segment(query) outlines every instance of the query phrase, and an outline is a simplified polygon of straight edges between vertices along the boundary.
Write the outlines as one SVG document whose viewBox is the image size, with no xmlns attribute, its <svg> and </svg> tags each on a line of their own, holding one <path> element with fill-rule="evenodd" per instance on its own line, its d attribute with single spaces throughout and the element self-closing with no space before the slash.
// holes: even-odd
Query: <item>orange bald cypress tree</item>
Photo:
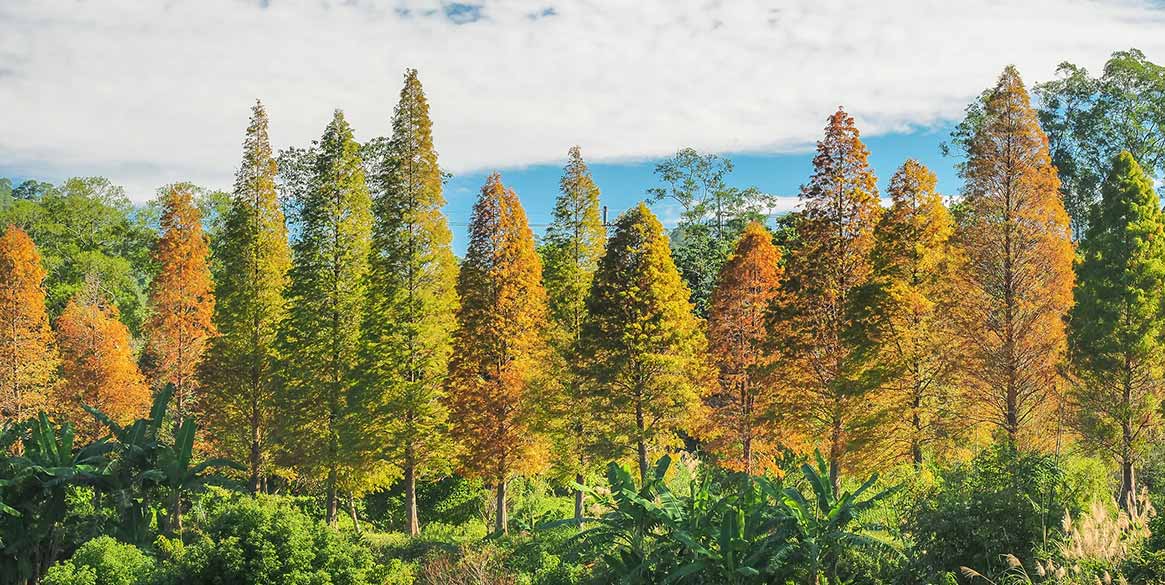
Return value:
<svg viewBox="0 0 1165 585">
<path fill-rule="evenodd" d="M 853 118 L 840 109 L 830 117 L 824 138 L 818 142 L 813 175 L 799 196 L 803 207 L 797 227 L 798 240 L 790 255 L 786 284 L 793 297 L 781 308 L 781 316 L 788 321 L 790 334 L 778 344 L 785 352 L 786 395 L 783 400 L 784 408 L 809 436 L 820 437 L 828 454 L 831 481 L 838 489 L 841 470 L 856 464 L 858 453 L 870 444 L 878 425 L 868 406 L 868 387 L 861 379 L 864 365 L 857 347 L 846 335 L 856 325 L 850 308 L 854 291 L 870 279 L 874 228 L 881 214 L 874 173 L 868 163 L 869 151 L 861 141 Z"/>
<path fill-rule="evenodd" d="M 760 223 L 753 222 L 746 227 L 733 252 L 721 270 L 718 283 L 712 294 L 708 326 L 709 350 L 719 370 L 719 388 L 705 400 L 709 410 L 709 447 L 725 467 L 749 474 L 771 468 L 779 439 L 773 426 L 762 419 L 771 406 L 773 395 L 762 379 L 762 372 L 771 360 L 764 346 L 769 336 L 768 315 L 771 304 L 780 292 L 780 282 L 783 275 L 779 250 L 773 245 L 771 233 Z"/>
<path fill-rule="evenodd" d="M 173 185 L 162 197 L 161 236 L 155 246 L 154 257 L 160 268 L 150 286 L 150 303 L 152 312 L 144 327 L 147 338 L 147 352 L 152 359 L 151 376 L 156 387 L 173 384 L 173 413 L 177 425 L 195 408 L 198 381 L 196 373 L 209 339 L 215 335 L 213 283 L 208 263 L 209 247 L 201 225 L 201 214 L 195 205 L 189 187 L 184 185 Z"/>
<path fill-rule="evenodd" d="M 0 240 L 0 417 L 4 420 L 24 420 L 44 407 L 54 380 L 59 362 L 46 310 L 44 280 L 46 273 L 35 245 L 27 233 L 18 227 L 9 226 Z"/>
<path fill-rule="evenodd" d="M 1066 357 L 1065 315 L 1072 305 L 1074 247 L 1070 241 L 1069 220 L 1059 193 L 1060 181 L 1050 160 L 1048 141 L 1038 122 L 1017 69 L 1009 66 L 985 98 L 981 119 L 969 143 L 969 158 L 961 173 L 965 181 L 963 207 L 956 236 L 965 253 L 965 263 L 958 271 L 956 324 L 966 361 L 963 369 L 970 406 L 968 417 L 994 426 L 1012 446 L 1043 447 L 1049 435 L 1042 426 L 1058 403 L 1057 390 L 1063 383 L 1057 368 Z"/>
<path fill-rule="evenodd" d="M 102 431 L 99 424 L 82 409 L 83 404 L 95 407 L 120 424 L 126 424 L 147 414 L 151 400 L 151 392 L 134 359 L 129 330 L 119 319 L 119 310 L 103 296 L 95 279 L 90 278 L 85 288 L 71 299 L 56 322 L 58 343 L 62 360 L 63 383 L 58 387 L 58 410 L 76 424 L 78 438 L 92 440 Z"/>
<path fill-rule="evenodd" d="M 547 296 L 541 282 L 542 268 L 527 220 L 516 194 L 502 184 L 499 174 L 490 175 L 474 207 L 470 224 L 470 243 L 458 277 L 457 290 L 461 298 L 447 388 L 454 434 L 465 446 L 463 464 L 467 473 L 495 482 L 497 502 L 496 532 L 507 532 L 506 484 L 513 474 L 537 469 L 545 464 L 545 448 L 535 431 L 538 409 L 534 380 L 549 351 L 545 333 L 548 322 Z"/>
</svg>

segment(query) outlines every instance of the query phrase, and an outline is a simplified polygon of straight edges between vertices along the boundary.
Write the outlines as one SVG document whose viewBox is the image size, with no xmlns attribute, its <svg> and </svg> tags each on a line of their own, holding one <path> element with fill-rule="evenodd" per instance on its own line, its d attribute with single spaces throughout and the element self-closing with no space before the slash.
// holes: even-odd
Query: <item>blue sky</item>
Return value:
<svg viewBox="0 0 1165 585">
<path fill-rule="evenodd" d="M 879 180 L 879 189 L 884 191 L 893 172 L 908 158 L 918 159 L 937 174 L 940 193 L 956 195 L 960 184 L 954 166 L 956 159 L 940 154 L 940 143 L 947 140 L 952 126 L 948 124 L 932 128 L 865 138 L 865 142 L 871 153 L 870 161 Z M 786 197 L 790 204 L 811 172 L 813 151 L 782 154 L 726 154 L 734 163 L 734 172 L 727 178 L 730 184 L 741 187 L 756 186 L 766 193 Z M 659 158 L 648 161 L 617 164 L 605 163 L 589 164 L 591 172 L 602 193 L 602 203 L 608 206 L 610 219 L 645 198 L 646 188 L 659 185 L 652 171 Z M 541 234 L 550 221 L 562 171 L 561 165 L 547 164 L 501 171 L 504 183 L 518 193 L 535 233 Z M 454 244 L 458 254 L 463 254 L 467 236 L 466 227 L 474 201 L 489 172 L 472 172 L 455 175 L 446 186 L 447 211 L 454 235 Z M 652 207 L 666 224 L 674 221 L 678 210 L 659 203 Z"/>
</svg>

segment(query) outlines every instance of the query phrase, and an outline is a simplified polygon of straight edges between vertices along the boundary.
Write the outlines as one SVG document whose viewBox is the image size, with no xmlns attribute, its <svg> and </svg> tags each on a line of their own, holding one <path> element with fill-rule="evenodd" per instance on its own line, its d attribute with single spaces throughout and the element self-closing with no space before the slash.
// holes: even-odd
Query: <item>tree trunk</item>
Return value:
<svg viewBox="0 0 1165 585">
<path fill-rule="evenodd" d="M 840 480 L 841 458 L 843 450 L 843 435 L 842 422 L 840 412 L 840 404 L 835 409 L 829 457 L 829 479 L 835 495 L 840 494 Z"/>
<path fill-rule="evenodd" d="M 635 408 L 637 431 L 637 449 L 639 472 L 640 472 L 641 486 L 646 484 L 648 472 L 647 450 L 645 436 L 645 420 L 641 401 L 637 400 Z"/>
<path fill-rule="evenodd" d="M 359 523 L 356 504 L 354 494 L 350 492 L 349 495 L 349 509 L 354 529 L 357 534 L 361 534 L 361 527 Z"/>
<path fill-rule="evenodd" d="M 916 386 L 914 395 L 912 398 L 912 417 L 913 435 L 911 445 L 912 458 L 916 472 L 921 472 L 923 463 L 923 457 L 921 441 L 922 425 L 920 412 L 921 406 L 921 390 Z"/>
<path fill-rule="evenodd" d="M 1137 512 L 1135 473 L 1132 457 L 1127 455 L 1122 458 L 1121 467 L 1121 476 L 1120 507 L 1132 515 Z"/>
<path fill-rule="evenodd" d="M 261 459 L 260 446 L 259 409 L 257 403 L 253 403 L 250 423 L 251 427 L 250 471 L 250 485 L 252 494 L 258 494 L 261 490 L 260 477 Z"/>
<path fill-rule="evenodd" d="M 496 502 L 495 531 L 498 534 L 508 534 L 508 518 L 506 498 L 507 483 L 505 477 L 499 477 L 497 481 Z"/>
<path fill-rule="evenodd" d="M 327 481 L 326 510 L 326 521 L 329 526 L 336 526 L 338 508 L 338 502 L 336 486 L 337 482 L 337 471 L 334 463 L 329 470 Z"/>
<path fill-rule="evenodd" d="M 406 530 L 410 537 L 419 535 L 419 522 L 417 510 L 416 491 L 416 467 L 412 451 L 411 444 L 406 451 L 404 474 L 405 493 Z"/>
<path fill-rule="evenodd" d="M 169 512 L 167 523 L 168 531 L 173 535 L 180 535 L 182 531 L 181 491 L 175 490 L 170 499 Z"/>
<path fill-rule="evenodd" d="M 580 487 L 574 489 L 574 519 L 580 526 L 583 518 L 584 504 L 584 493 Z M 575 482 L 582 487 L 585 477 L 579 472 L 575 477 Z"/>
</svg>

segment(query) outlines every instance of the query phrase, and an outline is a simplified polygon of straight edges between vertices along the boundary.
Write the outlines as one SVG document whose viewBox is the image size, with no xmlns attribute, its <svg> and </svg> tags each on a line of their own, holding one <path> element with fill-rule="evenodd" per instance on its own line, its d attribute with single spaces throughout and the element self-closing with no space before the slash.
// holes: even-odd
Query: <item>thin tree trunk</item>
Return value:
<svg viewBox="0 0 1165 585">
<path fill-rule="evenodd" d="M 338 502 L 336 486 L 337 482 L 337 471 L 334 463 L 329 470 L 327 481 L 326 510 L 326 521 L 329 526 L 335 526 L 337 520 L 338 508 Z"/>
<path fill-rule="evenodd" d="M 647 450 L 645 436 L 645 423 L 642 402 L 637 400 L 635 410 L 637 429 L 637 446 L 638 464 L 640 473 L 641 485 L 645 485 L 647 480 L 648 470 Z"/>
<path fill-rule="evenodd" d="M 250 470 L 251 474 L 250 483 L 252 494 L 258 494 L 261 490 L 261 476 L 260 472 L 261 466 L 260 437 L 259 408 L 257 403 L 253 402 L 251 416 L 251 431 Z"/>
<path fill-rule="evenodd" d="M 359 523 L 356 504 L 354 494 L 350 492 L 349 495 L 349 510 L 354 529 L 357 534 L 361 534 L 361 527 Z"/>
<path fill-rule="evenodd" d="M 506 500 L 507 483 L 505 477 L 499 477 L 497 481 L 496 500 L 495 532 L 499 534 L 508 534 L 508 517 Z"/>
<path fill-rule="evenodd" d="M 405 493 L 406 531 L 411 536 L 415 536 L 419 535 L 419 522 L 417 509 L 416 492 L 416 467 L 414 457 L 412 453 L 413 447 L 410 445 L 406 450 L 405 466 L 404 471 Z"/>
<path fill-rule="evenodd" d="M 574 489 L 574 519 L 581 525 L 584 509 L 584 493 L 580 487 Z M 579 472 L 575 477 L 575 482 L 582 487 L 585 477 Z"/>
</svg>

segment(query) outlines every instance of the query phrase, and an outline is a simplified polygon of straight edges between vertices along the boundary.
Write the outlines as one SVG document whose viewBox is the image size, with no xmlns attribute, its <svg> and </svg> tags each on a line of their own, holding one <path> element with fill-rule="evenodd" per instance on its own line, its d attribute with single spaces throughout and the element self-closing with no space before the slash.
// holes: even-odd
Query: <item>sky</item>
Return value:
<svg viewBox="0 0 1165 585">
<path fill-rule="evenodd" d="M 275 148 L 307 144 L 321 134 L 335 107 L 343 109 L 361 141 L 387 133 L 406 67 L 417 67 L 430 103 L 440 164 L 455 177 L 447 184 L 448 212 L 460 250 L 473 197 L 492 169 L 520 194 L 535 228 L 547 222 L 568 147 L 579 144 L 613 214 L 637 202 L 652 185 L 654 163 L 684 146 L 731 156 L 737 166 L 729 182 L 792 198 L 810 173 L 811 152 L 828 116 L 841 104 L 856 118 L 882 185 L 907 156 L 918 158 L 937 171 L 944 192 L 958 191 L 953 162 L 937 151 L 969 101 L 992 84 L 1006 64 L 1016 64 L 1029 83 L 1053 79 L 1058 64 L 1066 60 L 1098 72 L 1111 52 L 1136 46 L 1155 62 L 1165 60 L 1165 5 L 1148 0 L 1004 0 L 847 2 L 832 0 L 696 0 L 468 0 L 458 3 L 429 0 L 0 0 L 0 176 L 58 181 L 73 175 L 103 175 L 124 186 L 135 201 L 146 201 L 162 185 L 186 179 L 213 189 L 231 186 L 251 105 L 258 98 L 267 106 Z M 665 223 L 676 219 L 676 209 L 658 206 Z"/>
</svg>

